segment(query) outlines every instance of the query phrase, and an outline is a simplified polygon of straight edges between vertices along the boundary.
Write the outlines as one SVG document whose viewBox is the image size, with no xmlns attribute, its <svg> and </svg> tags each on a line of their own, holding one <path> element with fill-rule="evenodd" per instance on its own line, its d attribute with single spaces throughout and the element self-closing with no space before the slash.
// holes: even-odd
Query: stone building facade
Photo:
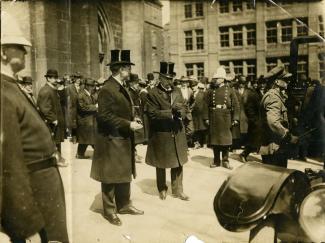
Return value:
<svg viewBox="0 0 325 243">
<path fill-rule="evenodd" d="M 211 77 L 219 65 L 223 65 L 231 72 L 244 75 L 252 79 L 264 74 L 278 63 L 284 63 L 287 67 L 289 63 L 290 42 L 295 36 L 314 35 L 312 30 L 324 36 L 324 29 L 325 5 L 324 1 L 275 1 L 291 15 L 288 15 L 278 7 L 271 4 L 266 0 L 262 1 L 223 0 L 219 1 L 188 1 L 170 1 L 170 22 L 168 26 L 168 33 L 165 33 L 169 48 L 165 54 L 171 58 L 176 64 L 176 68 L 181 75 L 196 75 L 200 77 L 205 76 Z M 300 78 L 304 74 L 314 79 L 324 78 L 325 70 L 324 60 L 325 54 L 324 44 L 310 44 L 302 46 L 299 51 L 298 70 Z M 310 30 L 296 21 L 295 16 L 308 25 Z"/>
<path fill-rule="evenodd" d="M 141 76 L 148 70 L 152 69 L 154 64 L 160 59 L 159 54 L 153 62 L 153 57 L 162 50 L 162 43 L 156 40 L 156 48 L 151 44 L 154 40 L 162 39 L 158 37 L 162 31 L 161 22 L 161 5 L 159 1 L 95 0 L 42 0 L 18 1 L 1 1 L 1 8 L 15 17 L 19 22 L 24 32 L 33 45 L 28 54 L 26 68 L 21 75 L 31 75 L 35 81 L 35 87 L 36 93 L 45 82 L 44 75 L 49 68 L 57 69 L 60 76 L 79 72 L 86 77 L 97 79 L 101 77 L 107 78 L 110 73 L 106 65 L 110 60 L 110 49 L 131 49 L 131 60 L 137 64 L 133 70 Z M 144 38 L 147 32 L 155 32 L 157 36 L 150 35 Z M 136 7 L 143 11 L 135 11 Z"/>
</svg>

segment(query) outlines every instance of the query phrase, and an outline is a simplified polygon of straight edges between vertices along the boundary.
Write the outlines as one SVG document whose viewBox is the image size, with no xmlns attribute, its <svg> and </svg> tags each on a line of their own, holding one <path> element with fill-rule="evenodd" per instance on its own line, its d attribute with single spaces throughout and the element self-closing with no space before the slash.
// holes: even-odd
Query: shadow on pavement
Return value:
<svg viewBox="0 0 325 243">
<path fill-rule="evenodd" d="M 102 196 L 101 192 L 99 193 L 95 196 L 95 197 L 93 202 L 90 207 L 90 210 L 96 213 L 103 214 L 103 207 L 102 200 Z"/>
<path fill-rule="evenodd" d="M 202 164 L 204 166 L 209 167 L 212 162 L 212 158 L 204 156 L 198 155 L 194 155 L 196 156 L 191 157 L 191 159 L 194 163 L 195 162 Z"/>
<path fill-rule="evenodd" d="M 135 184 L 139 187 L 143 193 L 155 196 L 159 196 L 156 184 L 156 180 L 154 179 L 144 179 L 140 181 Z M 171 186 L 170 182 L 167 182 L 168 189 L 167 194 L 171 194 L 170 189 L 171 191 Z M 166 178 L 168 175 L 167 170 L 166 172 Z"/>
</svg>

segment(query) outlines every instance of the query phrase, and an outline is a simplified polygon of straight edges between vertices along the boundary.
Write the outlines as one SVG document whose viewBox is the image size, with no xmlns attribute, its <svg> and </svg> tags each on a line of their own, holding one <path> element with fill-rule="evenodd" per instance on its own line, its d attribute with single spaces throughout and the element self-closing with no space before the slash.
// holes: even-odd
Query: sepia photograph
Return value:
<svg viewBox="0 0 325 243">
<path fill-rule="evenodd" d="M 277 243 L 282 242 L 325 243 L 325 0 L 9 0 L 1 0 L 0 163 L 0 243 Z"/>
</svg>

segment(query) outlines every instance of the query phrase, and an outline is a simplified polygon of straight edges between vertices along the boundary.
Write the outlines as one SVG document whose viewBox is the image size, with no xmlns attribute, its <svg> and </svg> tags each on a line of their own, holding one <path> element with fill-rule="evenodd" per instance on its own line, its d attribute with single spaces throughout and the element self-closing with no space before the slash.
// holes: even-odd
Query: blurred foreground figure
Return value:
<svg viewBox="0 0 325 243">
<path fill-rule="evenodd" d="M 17 73 L 25 68 L 25 57 L 27 53 L 26 46 L 31 46 L 30 42 L 25 39 L 16 21 L 6 13 L 2 11 L 1 16 L 1 139 L 1 148 L 2 154 L 1 159 L 0 204 L 1 231 L 8 235 L 13 243 L 24 242 L 38 242 L 47 243 L 48 241 L 69 242 L 66 225 L 66 212 L 63 186 L 59 172 L 56 166 L 57 162 L 54 154 L 56 149 L 50 131 L 39 112 L 38 108 L 27 95 L 26 90 L 20 89 L 17 83 Z"/>
</svg>

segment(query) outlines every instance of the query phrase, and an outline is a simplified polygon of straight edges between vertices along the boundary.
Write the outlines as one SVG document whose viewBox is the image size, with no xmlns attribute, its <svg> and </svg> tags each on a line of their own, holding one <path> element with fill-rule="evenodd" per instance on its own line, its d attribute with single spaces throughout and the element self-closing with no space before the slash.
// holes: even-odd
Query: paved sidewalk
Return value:
<svg viewBox="0 0 325 243">
<path fill-rule="evenodd" d="M 78 160 L 74 158 L 77 146 L 65 141 L 63 148 L 63 154 L 70 164 L 69 167 L 60 169 L 64 181 L 67 204 L 70 239 L 72 243 L 91 243 L 95 242 L 114 243 L 123 243 L 127 242 L 138 243 L 182 243 L 192 234 L 206 243 L 216 243 L 223 242 L 232 243 L 248 242 L 248 232 L 234 233 L 224 230 L 218 223 L 213 211 L 212 204 L 215 194 L 222 183 L 232 171 L 222 168 L 209 168 L 213 155 L 211 149 L 190 150 L 189 162 L 184 167 L 184 192 L 191 197 L 189 203 L 171 197 L 169 190 L 166 201 L 161 201 L 158 196 L 155 181 L 155 169 L 145 164 L 144 161 L 146 146 L 138 146 L 137 151 L 143 158 L 143 162 L 137 165 L 138 177 L 131 183 L 131 196 L 134 206 L 146 212 L 141 216 L 121 215 L 122 226 L 113 226 L 101 216 L 102 209 L 100 189 L 100 183 L 93 180 L 89 177 L 90 172 L 91 160 Z M 304 169 L 304 167 L 321 168 L 320 163 L 313 161 L 307 164 L 299 161 L 289 161 L 289 168 Z M 230 154 L 230 164 L 235 167 L 241 165 L 236 154 Z M 260 156 L 252 155 L 249 160 L 258 160 Z M 87 155 L 92 155 L 92 150 L 89 146 Z M 168 173 L 168 183 L 170 183 L 169 172 Z"/>
</svg>

